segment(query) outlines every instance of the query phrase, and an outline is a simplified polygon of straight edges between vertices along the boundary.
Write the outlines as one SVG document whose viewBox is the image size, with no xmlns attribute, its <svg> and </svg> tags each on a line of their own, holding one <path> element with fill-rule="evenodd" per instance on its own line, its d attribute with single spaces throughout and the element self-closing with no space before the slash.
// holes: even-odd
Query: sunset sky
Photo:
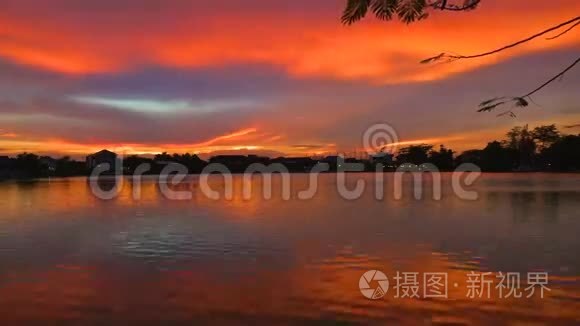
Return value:
<svg viewBox="0 0 580 326">
<path fill-rule="evenodd" d="M 105 148 L 122 153 L 194 152 L 206 155 L 237 152 L 270 155 L 310 155 L 363 149 L 362 133 L 375 123 L 387 123 L 397 130 L 400 142 L 444 143 L 457 151 L 484 146 L 487 141 L 500 137 L 513 125 L 552 123 L 562 126 L 580 123 L 580 66 L 533 97 L 536 104 L 519 111 L 516 119 L 476 112 L 478 102 L 496 96 L 525 94 L 573 62 L 580 54 L 580 27 L 553 41 L 542 37 L 521 47 L 479 60 L 427 65 L 418 64 L 420 60 L 445 51 L 469 55 L 505 45 L 579 15 L 579 0 L 484 0 L 477 10 L 464 13 L 432 12 L 428 19 L 408 26 L 399 22 L 382 22 L 370 17 L 352 26 L 342 26 L 339 19 L 346 0 L 217 0 L 213 1 L 113 0 L 1 0 L 0 5 L 0 156 L 24 152 L 78 157 Z"/>
</svg>

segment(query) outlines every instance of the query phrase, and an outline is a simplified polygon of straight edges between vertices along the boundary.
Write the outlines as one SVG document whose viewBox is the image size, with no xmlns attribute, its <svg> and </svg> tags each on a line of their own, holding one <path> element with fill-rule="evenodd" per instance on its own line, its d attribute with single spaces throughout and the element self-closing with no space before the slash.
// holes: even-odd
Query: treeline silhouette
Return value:
<svg viewBox="0 0 580 326">
<path fill-rule="evenodd" d="M 56 159 L 46 156 L 40 156 L 30 153 L 22 153 L 13 158 L 4 156 L 0 156 L 0 180 L 12 178 L 19 179 L 46 177 L 53 176 L 57 177 L 78 176 L 87 175 L 87 170 L 84 162 L 76 161 L 67 156 Z"/>
<path fill-rule="evenodd" d="M 397 164 L 410 163 L 419 165 L 423 163 L 432 163 L 443 171 L 449 171 L 463 163 L 471 163 L 477 165 L 485 172 L 543 171 L 550 172 L 575 172 L 580 171 L 580 135 L 563 135 L 554 124 L 538 126 L 531 130 L 527 125 L 520 127 L 515 127 L 508 131 L 505 139 L 500 141 L 496 140 L 489 142 L 485 148 L 468 150 L 456 156 L 454 152 L 443 145 L 436 151 L 432 145 L 423 144 L 410 146 L 400 149 L 396 159 Z"/>
<path fill-rule="evenodd" d="M 483 150 L 469 150 L 464 152 L 455 159 L 456 164 L 469 162 L 480 166 L 483 171 L 492 172 L 515 171 L 544 171 L 565 172 L 580 171 L 580 135 L 563 135 L 554 124 L 539 126 L 530 130 L 527 125 L 522 127 L 513 127 L 506 135 L 506 139 L 502 141 L 491 141 Z"/>
<path fill-rule="evenodd" d="M 382 164 L 387 171 L 392 171 L 402 164 L 408 163 L 418 165 L 430 163 L 442 171 L 451 171 L 461 163 L 471 163 L 477 165 L 485 172 L 543 171 L 550 172 L 580 172 L 580 135 L 564 135 L 553 124 L 539 126 L 533 129 L 526 126 L 512 128 L 503 140 L 490 141 L 485 148 L 468 150 L 458 155 L 453 150 L 441 145 L 437 148 L 429 144 L 419 144 L 400 148 L 395 155 L 387 153 L 371 156 L 367 159 L 353 158 L 344 158 L 345 163 L 363 163 L 365 171 L 376 171 L 378 164 Z M 323 158 L 301 157 L 286 157 L 270 158 L 253 155 L 226 155 L 214 156 L 208 161 L 203 160 L 194 154 L 169 154 L 164 152 L 151 158 L 134 155 L 123 158 L 122 173 L 133 174 L 137 168 L 144 163 L 149 163 L 150 169 L 145 174 L 159 174 L 169 163 L 177 163 L 186 167 L 189 173 L 200 173 L 208 163 L 222 163 L 233 173 L 242 172 L 253 163 L 271 164 L 276 163 L 282 164 L 291 172 L 307 172 L 319 163 L 328 163 L 331 171 L 336 171 L 342 161 L 336 156 L 328 156 Z M 23 153 L 14 157 L 0 156 L 0 179 L 81 176 L 91 174 L 85 162 L 72 160 L 70 157 L 54 158 L 27 153 Z"/>
</svg>

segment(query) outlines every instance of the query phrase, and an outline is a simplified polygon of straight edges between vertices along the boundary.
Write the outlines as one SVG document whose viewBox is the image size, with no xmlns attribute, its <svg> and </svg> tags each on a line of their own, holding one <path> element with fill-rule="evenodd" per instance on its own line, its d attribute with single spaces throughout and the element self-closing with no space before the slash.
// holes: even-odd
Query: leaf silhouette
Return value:
<svg viewBox="0 0 580 326">
<path fill-rule="evenodd" d="M 368 10 L 371 0 L 348 0 L 347 5 L 342 15 L 341 20 L 343 24 L 350 25 L 359 20 L 363 18 L 366 14 Z"/>
<path fill-rule="evenodd" d="M 426 6 L 425 0 L 403 0 L 399 6 L 397 13 L 400 19 L 404 22 L 408 24 L 413 22 L 417 20 L 420 20 L 426 17 L 424 14 L 424 9 Z"/>
<path fill-rule="evenodd" d="M 420 63 L 423 64 L 429 63 L 440 60 L 441 59 L 447 54 L 445 53 L 440 53 L 439 55 L 421 60 Z"/>
<path fill-rule="evenodd" d="M 400 2 L 400 0 L 373 0 L 371 7 L 373 12 L 378 19 L 384 20 L 388 20 L 392 19 L 392 15 L 396 12 Z"/>
<path fill-rule="evenodd" d="M 491 99 L 483 101 L 478 105 L 481 107 L 488 105 L 498 100 L 503 99 L 506 97 L 496 97 Z"/>
<path fill-rule="evenodd" d="M 525 107 L 529 105 L 529 102 L 522 97 L 516 97 L 513 99 L 516 103 L 514 104 L 518 107 Z"/>
<path fill-rule="evenodd" d="M 506 103 L 505 101 L 501 101 L 493 104 L 486 105 L 480 108 L 477 112 L 487 112 L 492 110 Z"/>
</svg>

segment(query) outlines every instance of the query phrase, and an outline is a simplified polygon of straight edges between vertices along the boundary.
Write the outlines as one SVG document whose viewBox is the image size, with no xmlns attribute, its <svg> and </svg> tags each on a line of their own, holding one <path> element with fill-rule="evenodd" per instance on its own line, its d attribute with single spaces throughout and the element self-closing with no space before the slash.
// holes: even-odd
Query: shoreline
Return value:
<svg viewBox="0 0 580 326">
<path fill-rule="evenodd" d="M 59 180 L 75 178 L 84 178 L 89 179 L 91 175 L 75 175 L 73 176 L 53 176 L 43 177 L 21 178 L 0 178 L 0 182 L 15 181 L 23 182 L 49 180 L 54 179 Z M 566 175 L 580 174 L 580 171 L 481 171 L 482 174 L 549 174 L 553 175 L 560 174 L 568 174 Z M 375 174 L 380 173 L 375 171 L 344 171 L 345 174 Z M 110 179 L 117 177 L 116 175 L 109 174 L 105 174 L 97 177 L 97 178 Z M 312 173 L 308 172 L 287 172 L 290 174 L 303 175 L 308 175 Z M 230 172 L 223 175 L 244 175 L 244 172 Z M 161 174 L 145 174 L 140 177 L 159 177 Z M 433 173 L 429 171 L 400 171 L 405 174 L 409 172 L 414 173 L 418 172 L 425 173 Z M 337 174 L 337 171 L 330 171 L 328 172 L 323 172 L 317 173 L 322 175 L 329 174 Z M 202 175 L 202 173 L 188 173 L 184 176 L 197 176 Z M 277 172 L 269 172 L 261 173 L 255 172 L 254 174 L 281 174 Z M 383 171 L 382 174 L 393 174 L 398 171 Z M 452 173 L 455 171 L 440 171 L 437 173 L 448 174 Z M 126 178 L 130 178 L 134 175 L 128 174 L 124 174 L 120 176 Z M 209 174 L 221 175 L 223 173 L 211 173 Z"/>
</svg>

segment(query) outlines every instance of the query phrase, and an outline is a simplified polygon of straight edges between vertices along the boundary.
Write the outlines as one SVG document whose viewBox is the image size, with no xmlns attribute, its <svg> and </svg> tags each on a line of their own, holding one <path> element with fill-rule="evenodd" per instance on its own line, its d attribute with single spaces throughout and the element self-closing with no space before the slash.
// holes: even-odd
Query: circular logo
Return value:
<svg viewBox="0 0 580 326">
<path fill-rule="evenodd" d="M 389 284 L 388 278 L 383 272 L 376 270 L 369 270 L 362 275 L 359 280 L 359 288 L 361 292 L 366 298 L 370 299 L 375 300 L 383 298 L 388 290 Z"/>
<path fill-rule="evenodd" d="M 378 153 L 389 152 L 391 153 L 395 151 L 399 141 L 398 135 L 395 129 L 389 125 L 385 123 L 381 123 L 370 126 L 364 133 L 363 136 L 363 145 L 368 154 L 374 155 Z"/>
</svg>

